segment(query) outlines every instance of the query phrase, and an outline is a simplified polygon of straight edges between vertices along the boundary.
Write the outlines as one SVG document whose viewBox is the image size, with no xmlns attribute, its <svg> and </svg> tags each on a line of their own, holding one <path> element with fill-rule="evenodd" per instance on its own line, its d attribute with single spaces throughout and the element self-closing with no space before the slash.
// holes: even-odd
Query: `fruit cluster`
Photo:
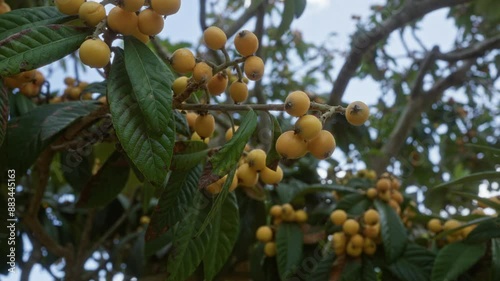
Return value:
<svg viewBox="0 0 500 281">
<path fill-rule="evenodd" d="M 163 30 L 164 24 L 164 17 L 175 14 L 180 8 L 180 0 L 172 0 L 168 1 L 160 0 L 152 0 L 148 1 L 148 7 L 142 9 L 146 4 L 146 0 L 122 0 L 118 1 L 118 5 L 112 8 L 107 15 L 103 4 L 95 2 L 87 2 L 84 0 L 55 0 L 55 4 L 60 12 L 69 15 L 78 15 L 84 24 L 90 27 L 97 27 L 96 34 L 91 38 L 82 43 L 79 50 L 80 58 L 84 64 L 96 68 L 101 68 L 107 65 L 110 60 L 110 49 L 108 44 L 98 37 L 105 23 L 109 30 L 120 34 L 133 36 L 145 43 L 149 42 L 149 36 L 154 36 L 158 34 Z"/>
<path fill-rule="evenodd" d="M 427 227 L 430 232 L 434 234 L 437 234 L 443 231 L 451 231 L 445 238 L 447 243 L 451 243 L 465 239 L 469 234 L 477 225 L 470 225 L 455 231 L 452 230 L 462 227 L 462 223 L 456 219 L 452 219 L 446 220 L 443 225 L 441 220 L 437 218 L 432 218 L 427 223 Z"/>
<path fill-rule="evenodd" d="M 346 254 L 352 257 L 359 257 L 363 252 L 367 255 L 373 255 L 377 248 L 377 244 L 381 244 L 380 229 L 380 218 L 379 213 L 373 209 L 366 210 L 362 217 L 363 218 L 357 218 L 363 222 L 360 224 L 357 219 L 352 218 L 348 218 L 348 214 L 343 210 L 339 209 L 332 212 L 330 216 L 330 219 L 333 225 L 342 227 L 342 231 L 334 232 L 332 238 L 332 246 L 336 255 L 338 256 Z"/>
<path fill-rule="evenodd" d="M 366 196 L 371 199 L 379 198 L 381 200 L 388 203 L 396 212 L 399 215 L 401 215 L 401 205 L 405 199 L 399 190 L 401 186 L 401 182 L 393 176 L 387 173 L 383 173 L 377 181 L 376 180 L 375 186 L 366 190 Z"/>
<path fill-rule="evenodd" d="M 36 70 L 31 70 L 23 72 L 13 76 L 4 78 L 3 82 L 7 88 L 14 89 L 19 89 L 19 92 L 29 98 L 36 97 L 40 92 L 42 84 L 45 82 L 45 78 L 43 74 L 39 71 L 35 69 Z"/>
<path fill-rule="evenodd" d="M 287 203 L 282 205 L 274 205 L 270 208 L 269 213 L 273 219 L 273 226 L 262 226 L 257 229 L 256 236 L 257 240 L 265 244 L 264 249 L 265 256 L 272 257 L 276 255 L 276 245 L 273 239 L 273 229 L 276 229 L 283 222 L 293 222 L 301 224 L 305 223 L 308 219 L 308 215 L 303 209 L 295 210 L 291 204 Z"/>
<path fill-rule="evenodd" d="M 227 52 L 225 48 L 227 41 L 227 36 L 222 29 L 215 26 L 210 26 L 203 32 L 203 40 L 207 48 L 216 51 L 221 51 L 225 54 L 226 60 L 222 65 L 216 66 L 206 61 L 197 60 L 192 52 L 186 48 L 182 48 L 175 50 L 170 58 L 170 63 L 173 70 L 182 76 L 178 77 L 174 82 L 172 86 L 174 96 L 184 101 L 187 97 L 180 97 L 189 87 L 193 90 L 201 87 L 214 96 L 218 96 L 227 91 L 232 100 L 236 103 L 244 102 L 248 97 L 248 88 L 247 84 L 248 80 L 256 81 L 262 78 L 264 71 L 264 61 L 259 57 L 254 55 L 258 48 L 259 44 L 257 37 L 253 32 L 246 30 L 239 32 L 234 39 L 234 47 L 241 56 L 231 61 L 229 60 Z M 237 68 L 237 75 L 232 74 L 229 66 Z M 244 64 L 243 69 L 246 77 L 244 77 L 239 66 L 240 62 Z M 185 75 L 191 72 L 191 78 Z"/>
</svg>

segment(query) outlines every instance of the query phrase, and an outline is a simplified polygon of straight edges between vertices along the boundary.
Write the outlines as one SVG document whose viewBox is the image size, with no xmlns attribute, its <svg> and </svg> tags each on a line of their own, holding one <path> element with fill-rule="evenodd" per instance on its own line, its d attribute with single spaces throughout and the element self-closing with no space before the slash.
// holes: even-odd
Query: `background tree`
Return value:
<svg viewBox="0 0 500 281">
<path fill-rule="evenodd" d="M 32 267 L 39 263 L 54 279 L 87 280 L 117 276 L 147 280 L 433 280 L 498 280 L 500 276 L 500 239 L 496 213 L 500 208 L 500 199 L 478 197 L 480 184 L 493 192 L 498 191 L 499 120 L 498 77 L 500 4 L 493 0 L 421 0 L 392 1 L 372 6 L 371 17 L 358 19 L 348 52 L 305 41 L 300 31 L 289 26 L 307 9 L 307 0 L 280 1 L 199 1 L 198 21 L 202 32 L 215 25 L 212 42 L 206 36 L 197 43 L 175 42 L 167 38 L 149 38 L 124 28 L 129 21 L 114 25 L 109 8 L 107 22 L 98 20 L 93 28 L 81 23 L 64 1 L 56 1 L 64 15 L 46 1 L 6 1 L 14 11 L 0 16 L 0 76 L 4 78 L 1 86 L 2 200 L 11 208 L 15 190 L 15 209 L 4 208 L 2 221 L 19 217 L 16 234 L 17 265 L 22 271 L 20 280 L 29 280 Z M 337 148 L 348 157 L 345 165 L 331 158 L 320 160 L 310 154 L 298 159 L 282 159 L 274 147 L 279 136 L 298 125 L 285 110 L 290 92 L 304 90 L 311 101 L 310 112 L 326 120 L 322 127 L 334 134 Z M 350 81 L 355 78 L 376 80 L 382 93 L 368 121 L 360 127 L 349 124 L 343 96 Z M 76 50 L 84 63 L 102 69 L 103 81 L 84 81 L 83 77 L 67 78 L 65 93 L 52 92 L 50 83 L 29 70 L 59 61 L 64 68 L 67 55 L 76 58 Z M 416 33 L 425 15 L 444 8 L 458 30 L 452 51 L 424 45 Z M 213 90 L 206 82 L 212 74 L 229 84 L 250 79 L 248 100 L 238 105 L 224 95 L 209 95 Z M 254 33 L 259 45 L 253 57 L 258 67 L 246 71 L 250 64 L 245 54 L 219 37 L 236 38 L 244 28 Z M 174 79 L 182 76 L 174 54 L 183 47 L 197 54 L 192 76 L 183 81 L 177 94 Z M 210 127 L 213 121 L 198 121 L 198 126 L 191 124 L 193 113 L 215 117 L 216 129 L 210 141 L 195 141 L 192 135 Z M 101 51 L 85 57 L 83 42 L 97 43 L 113 52 L 111 63 L 94 60 Z M 407 53 L 400 57 L 388 52 L 388 38 L 397 34 Z M 245 150 L 247 146 L 267 152 L 266 168 L 255 168 L 260 158 Z M 285 174 L 281 182 L 264 176 L 263 169 L 279 169 Z M 3 271 L 8 274 L 10 248 L 3 246 L 8 240 L 2 239 Z M 248 176 L 255 170 L 260 170 L 260 181 L 247 185 Z M 464 97 L 465 102 L 443 97 L 448 91 Z M 23 261 L 23 240 L 34 246 Z M 337 75 L 332 75 L 335 59 L 344 62 Z M 257 58 L 261 58 L 266 67 L 261 80 Z M 104 1 L 125 7 L 134 1 Z M 240 185 L 233 193 L 231 186 L 235 175 Z M 331 84 L 331 92 L 319 87 L 325 81 Z M 147 1 L 154 11 L 161 13 L 154 1 Z M 200 59 L 208 64 L 194 71 Z M 247 164 L 239 163 L 241 154 L 247 156 Z M 328 172 L 326 177 L 319 176 L 318 167 Z M 16 189 L 10 185 L 14 169 Z M 407 186 L 419 192 L 404 193 Z M 408 33 L 417 44 L 408 44 Z M 87 39 L 101 35 L 102 41 Z M 52 268 L 64 260 L 60 270 Z M 166 7 L 161 15 L 171 15 Z M 226 129 L 233 138 L 225 138 Z"/>
</svg>

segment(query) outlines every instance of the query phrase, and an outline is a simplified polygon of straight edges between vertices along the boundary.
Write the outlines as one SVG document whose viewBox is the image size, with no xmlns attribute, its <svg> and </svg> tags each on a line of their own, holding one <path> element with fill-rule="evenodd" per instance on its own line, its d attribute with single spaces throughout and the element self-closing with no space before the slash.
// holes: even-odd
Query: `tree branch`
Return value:
<svg viewBox="0 0 500 281">
<path fill-rule="evenodd" d="M 386 37 L 395 30 L 404 26 L 409 23 L 418 19 L 433 11 L 446 7 L 450 7 L 470 2 L 473 0 L 423 0 L 421 1 L 407 1 L 405 5 L 398 11 L 378 26 L 367 32 L 359 32 L 353 36 L 350 52 L 335 81 L 333 88 L 330 93 L 329 104 L 340 104 L 341 100 L 349 82 L 356 72 L 362 60 L 363 55 L 378 42 Z"/>
<path fill-rule="evenodd" d="M 455 50 L 447 53 L 438 53 L 436 56 L 437 59 L 452 62 L 469 59 L 481 56 L 485 54 L 486 52 L 496 48 L 500 48 L 500 35 L 498 35 L 478 43 L 474 44 L 467 48 Z"/>
<path fill-rule="evenodd" d="M 416 98 L 421 92 L 423 84 L 423 80 L 426 74 L 429 69 L 433 64 L 435 61 L 435 57 L 438 52 L 439 52 L 439 49 L 436 45 L 432 50 L 427 53 L 425 57 L 422 61 L 420 65 L 420 68 L 411 91 L 410 96 L 412 98 Z"/>
<path fill-rule="evenodd" d="M 267 2 L 263 0 L 261 4 L 256 4 L 252 5 L 247 9 L 245 11 L 238 19 L 238 20 L 233 23 L 226 31 L 226 34 L 228 38 L 232 37 L 233 36 L 254 16 L 255 16 L 257 10 L 262 8 L 265 4 Z"/>
<path fill-rule="evenodd" d="M 467 73 L 475 61 L 466 61 L 463 65 L 446 77 L 436 82 L 432 88 L 422 94 L 412 98 L 402 114 L 387 140 L 381 150 L 380 155 L 373 158 L 372 165 L 378 174 L 382 173 L 385 170 L 389 163 L 391 158 L 397 155 L 414 126 L 415 122 L 420 118 L 421 113 L 429 109 L 431 105 L 441 98 L 445 90 L 455 86 L 459 86 L 467 80 Z"/>
</svg>

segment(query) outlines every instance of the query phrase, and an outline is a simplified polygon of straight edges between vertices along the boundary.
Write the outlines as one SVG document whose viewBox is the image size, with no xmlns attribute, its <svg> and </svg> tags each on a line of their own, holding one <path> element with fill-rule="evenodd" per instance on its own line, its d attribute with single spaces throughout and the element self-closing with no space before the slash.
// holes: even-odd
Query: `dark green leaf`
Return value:
<svg viewBox="0 0 500 281">
<path fill-rule="evenodd" d="M 62 23 L 76 17 L 62 14 L 53 6 L 47 6 L 45 7 L 35 7 L 31 8 L 17 9 L 5 14 L 0 15 L 0 38 L 6 38 L 11 35 L 34 27 L 53 24 Z"/>
<path fill-rule="evenodd" d="M 1 80 L 0 81 L 0 133 L 0 146 L 1 146 L 5 138 L 7 126 L 9 115 L 9 97 L 7 89 L 4 86 Z"/>
<path fill-rule="evenodd" d="M 299 226 L 296 224 L 283 223 L 277 230 L 276 236 L 277 256 L 278 270 L 282 279 L 287 280 L 297 269 L 302 258 L 303 242 L 303 234 Z"/>
<path fill-rule="evenodd" d="M 87 36 L 91 35 L 92 29 L 65 25 L 48 25 L 46 26 L 37 26 L 12 35 L 0 41 L 0 76 L 11 76 L 26 70 L 34 69 L 45 65 L 60 59 L 77 50 Z"/>
<path fill-rule="evenodd" d="M 174 118 L 172 106 L 172 91 L 171 86 L 174 79 L 169 67 L 164 63 L 145 45 L 140 41 L 134 37 L 125 37 L 125 65 L 133 91 L 132 92 L 143 117 L 146 127 L 151 131 L 157 134 L 160 134 L 165 131 L 174 132 Z M 173 134 L 172 134 L 171 142 L 173 146 Z"/>
<path fill-rule="evenodd" d="M 500 238 L 496 238 L 491 240 L 491 246 L 492 264 L 491 262 L 492 268 L 492 273 L 491 280 L 500 280 Z"/>
<path fill-rule="evenodd" d="M 309 273 L 305 279 L 307 281 L 318 281 L 329 280 L 329 277 L 332 270 L 332 266 L 336 256 L 334 252 L 329 248 L 327 249 L 329 250 L 322 254 L 320 258 L 316 258 L 317 256 L 315 253 L 315 260 L 316 262 L 314 267 Z M 320 253 L 324 250 L 322 246 L 317 246 L 316 253 Z"/>
<path fill-rule="evenodd" d="M 500 218 L 490 218 L 492 219 L 483 222 L 477 225 L 469 234 L 464 241 L 466 243 L 483 243 L 488 241 L 494 238 L 500 238 Z"/>
<path fill-rule="evenodd" d="M 104 95 L 106 94 L 107 83 L 106 81 L 102 81 L 100 82 L 95 82 L 88 85 L 82 92 L 97 93 Z"/>
<path fill-rule="evenodd" d="M 362 264 L 360 260 L 347 260 L 347 261 L 342 271 L 341 279 L 339 280 L 343 281 L 346 281 L 361 280 L 362 266 Z"/>
<path fill-rule="evenodd" d="M 492 154 L 488 154 L 488 156 L 492 155 L 495 156 L 499 156 L 500 154 L 500 149 L 489 146 L 473 144 L 471 143 L 467 143 L 463 145 L 467 147 L 477 148 L 479 151 L 483 152 L 487 152 L 486 151 L 492 152 Z"/>
<path fill-rule="evenodd" d="M 226 199 L 212 221 L 212 231 L 210 241 L 203 260 L 204 267 L 204 276 L 206 280 L 212 280 L 227 261 L 232 251 L 234 245 L 238 237 L 239 227 L 239 217 L 238 204 L 236 200 L 236 195 L 233 193 L 229 193 Z"/>
<path fill-rule="evenodd" d="M 453 194 L 478 201 L 478 202 L 482 203 L 487 206 L 496 210 L 500 210 L 500 204 L 495 201 L 491 200 L 488 198 L 481 197 L 476 194 L 469 193 L 465 192 L 453 191 Z"/>
<path fill-rule="evenodd" d="M 21 116 L 11 119 L 8 124 L 7 134 L 4 145 L 8 145 L 7 158 L 9 162 L 9 166 L 20 174 L 24 173 L 33 163 L 40 153 L 51 141 L 56 135 L 77 119 L 90 113 L 98 108 L 97 104 L 93 102 L 68 102 L 70 103 L 51 104 L 40 106 Z"/>
<path fill-rule="evenodd" d="M 180 134 L 184 136 L 190 137 L 191 136 L 191 132 L 188 125 L 185 115 L 180 112 L 176 110 L 174 110 L 174 114 L 175 122 L 176 133 Z"/>
<path fill-rule="evenodd" d="M 289 30 L 295 14 L 295 1 L 285 1 L 284 4 L 284 10 L 282 15 L 280 24 L 279 24 L 275 38 L 279 39 L 285 32 Z"/>
<path fill-rule="evenodd" d="M 65 151 L 60 153 L 60 160 L 61 170 L 67 183 L 71 185 L 73 189 L 80 192 L 83 188 L 92 177 L 92 171 L 93 163 L 91 155 L 86 155 L 82 152 L 86 151 L 90 152 L 91 150 L 90 144 L 82 144 L 82 150 L 71 150 Z"/>
<path fill-rule="evenodd" d="M 272 168 L 270 169 L 276 170 L 276 168 L 281 158 L 281 157 L 277 151 L 276 152 L 275 144 L 277 140 L 282 133 L 280 125 L 277 119 L 274 115 L 270 114 L 268 114 L 273 124 L 273 139 L 271 143 L 272 144 L 269 151 L 267 152 L 266 163 L 267 167 Z"/>
<path fill-rule="evenodd" d="M 201 225 L 206 220 L 206 215 L 211 205 L 201 193 L 197 191 L 194 201 L 181 221 L 174 229 L 172 248 L 167 260 L 167 281 L 175 281 L 184 280 L 191 275 L 201 262 L 206 252 L 207 247 L 210 243 L 211 225 L 209 225 L 199 235 L 195 235 Z"/>
<path fill-rule="evenodd" d="M 441 249 L 437 255 L 432 272 L 431 281 L 451 281 L 456 279 L 463 273 L 473 266 L 484 254 L 486 250 L 486 244 L 467 244 L 463 242 L 456 242 L 447 245 Z"/>
<path fill-rule="evenodd" d="M 282 191 L 285 189 L 288 189 L 287 196 L 291 196 L 293 198 L 289 202 L 295 203 L 300 205 L 304 203 L 304 199 L 306 195 L 313 193 L 325 192 L 332 191 L 339 191 L 353 193 L 358 193 L 359 191 L 355 189 L 349 187 L 337 185 L 319 185 L 296 186 L 292 184 L 296 188 L 292 187 L 287 187 L 281 188 L 281 186 L 278 187 L 277 190 Z M 282 198 L 282 196 L 279 197 Z"/>
<path fill-rule="evenodd" d="M 443 183 L 434 187 L 433 189 L 435 189 L 449 187 L 460 184 L 472 183 L 477 182 L 483 180 L 495 180 L 500 179 L 500 173 L 496 171 L 488 171 L 486 172 L 481 172 L 473 174 L 448 182 Z"/>
<path fill-rule="evenodd" d="M 341 198 L 338 202 L 336 208 L 344 210 L 348 213 L 354 215 L 359 215 L 363 213 L 368 207 L 373 202 L 367 198 L 364 194 L 356 193 L 352 193 L 341 197 Z"/>
<path fill-rule="evenodd" d="M 385 251 L 385 255 L 388 263 L 393 263 L 402 255 L 405 248 L 407 244 L 407 235 L 406 230 L 401 221 L 399 217 L 396 213 L 393 208 L 388 205 L 388 204 L 377 199 L 374 202 L 376 208 L 379 213 L 380 217 L 381 229 L 381 234 L 384 247 Z"/>
<path fill-rule="evenodd" d="M 371 259 L 364 257 L 362 260 L 362 266 L 361 273 L 362 277 L 361 280 L 364 281 L 376 281 L 378 280 L 374 265 Z"/>
<path fill-rule="evenodd" d="M 171 164 L 170 168 L 172 171 L 181 170 L 187 170 L 191 169 L 197 165 L 204 162 L 208 152 L 208 148 L 205 142 L 199 141 L 177 141 L 174 146 L 174 153 Z"/>
<path fill-rule="evenodd" d="M 117 136 L 120 141 L 123 148 L 132 161 L 143 175 L 150 181 L 161 186 L 166 179 L 173 153 L 174 141 L 175 133 L 173 128 L 174 122 L 170 103 L 167 104 L 167 99 L 165 94 L 165 102 L 163 111 L 166 115 L 157 118 L 163 123 L 163 132 L 159 133 L 153 132 L 147 129 L 145 118 L 132 91 L 132 86 L 125 68 L 125 64 L 123 58 L 123 50 L 115 51 L 115 58 L 112 65 L 108 82 L 108 93 L 113 93 L 108 95 L 108 99 L 113 122 Z M 168 106 L 170 110 L 166 109 Z"/>
<path fill-rule="evenodd" d="M 395 262 L 389 265 L 389 269 L 394 275 L 403 280 L 408 281 L 414 281 L 429 280 L 430 278 L 435 256 L 433 253 L 422 247 L 413 243 L 409 243 L 406 248 L 402 256 L 398 258 Z"/>
<path fill-rule="evenodd" d="M 232 168 L 236 166 L 241 156 L 242 152 L 244 148 L 254 131 L 257 125 L 257 117 L 256 113 L 251 109 L 244 117 L 238 129 L 230 140 L 209 160 L 212 164 L 213 169 L 212 173 L 221 177 L 229 173 Z"/>
<path fill-rule="evenodd" d="M 9 98 L 9 100 L 10 114 L 11 118 L 17 117 L 25 114 L 33 109 L 37 107 L 35 103 L 33 103 L 30 99 L 23 95 L 18 93 L 19 94 L 11 94 Z"/>
<path fill-rule="evenodd" d="M 296 19 L 300 18 L 300 17 L 303 13 L 306 7 L 307 1 L 308 0 L 294 0 L 294 9 L 295 7 L 294 14 Z"/>
<path fill-rule="evenodd" d="M 173 172 L 170 177 L 168 182 L 160 197 L 151 217 L 151 220 L 146 233 L 146 241 L 148 241 L 156 239 L 170 229 L 178 222 L 184 219 L 187 212 L 193 205 L 193 198 L 197 192 L 198 182 L 202 170 L 201 165 L 198 165 L 189 170 Z"/>
<path fill-rule="evenodd" d="M 94 207 L 101 207 L 106 205 L 112 201 L 123 189 L 128 179 L 130 168 L 127 159 L 122 153 L 115 151 L 107 160 L 99 170 L 96 175 L 93 176 L 83 189 L 77 202 L 77 207 L 85 207 L 89 208 Z"/>
</svg>

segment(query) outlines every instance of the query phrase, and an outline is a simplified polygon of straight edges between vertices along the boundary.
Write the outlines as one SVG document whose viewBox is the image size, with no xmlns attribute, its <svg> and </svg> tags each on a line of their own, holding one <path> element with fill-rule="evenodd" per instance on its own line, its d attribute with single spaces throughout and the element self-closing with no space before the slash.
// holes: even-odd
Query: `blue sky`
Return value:
<svg viewBox="0 0 500 281">
<path fill-rule="evenodd" d="M 308 0 L 308 5 L 303 16 L 292 24 L 292 28 L 301 30 L 305 40 L 320 43 L 325 39 L 327 34 L 334 32 L 338 34 L 333 43 L 335 47 L 348 51 L 349 35 L 355 30 L 356 22 L 350 17 L 355 14 L 365 20 L 370 13 L 369 6 L 383 4 L 383 1 L 360 0 L 343 1 L 339 0 Z M 184 0 L 178 14 L 166 18 L 164 31 L 159 36 L 168 37 L 172 41 L 189 41 L 196 40 L 202 34 L 197 20 L 198 12 L 198 1 Z M 427 46 L 439 45 L 443 51 L 450 49 L 455 33 L 452 22 L 446 20 L 446 10 L 440 10 L 427 16 L 421 25 L 421 29 L 418 33 Z M 369 104 L 374 104 L 382 94 L 377 84 L 370 79 L 363 80 L 353 79 L 347 88 L 344 101 L 362 100 Z M 65 74 L 56 64 L 53 68 L 54 72 L 49 77 L 53 89 L 59 89 L 63 88 L 62 80 L 67 76 L 74 76 L 72 64 L 68 66 L 69 72 Z M 53 279 L 36 265 L 31 274 L 31 280 L 44 281 Z M 391 54 L 404 54 L 404 50 L 397 38 L 391 37 L 389 42 L 390 46 L 388 50 Z M 89 70 L 81 76 L 83 81 L 91 82 L 102 80 L 95 70 Z M 0 279 L 10 281 L 19 280 L 20 274 L 16 273 Z M 334 77 L 344 61 L 340 58 L 335 61 Z M 326 84 L 324 89 L 325 93 L 331 89 L 331 85 Z M 342 154 L 334 154 L 334 158 L 341 158 Z M 42 69 L 48 74 L 49 66 Z M 415 43 L 410 41 L 411 46 L 415 46 Z M 27 250 L 31 245 L 26 245 Z"/>
</svg>

